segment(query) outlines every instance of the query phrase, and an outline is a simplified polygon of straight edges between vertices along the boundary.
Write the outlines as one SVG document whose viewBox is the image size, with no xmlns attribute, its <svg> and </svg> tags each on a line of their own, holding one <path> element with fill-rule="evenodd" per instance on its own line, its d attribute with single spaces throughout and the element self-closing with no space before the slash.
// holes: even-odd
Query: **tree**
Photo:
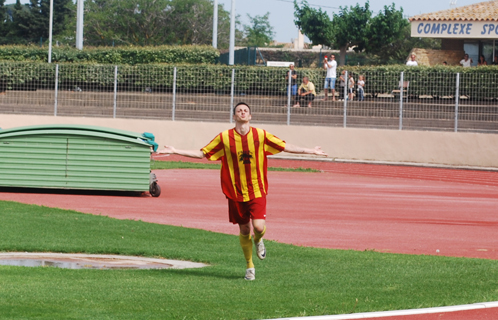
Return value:
<svg viewBox="0 0 498 320">
<path fill-rule="evenodd" d="M 255 17 L 251 17 L 249 14 L 247 15 L 250 20 L 250 25 L 245 25 L 244 27 L 245 39 L 248 46 L 268 46 L 273 40 L 274 33 L 273 28 L 270 24 L 269 19 L 269 11 L 263 16 L 256 15 Z"/>
<path fill-rule="evenodd" d="M 213 3 L 209 0 L 87 0 L 85 4 L 85 42 L 97 45 L 108 44 L 112 41 L 132 45 L 197 44 L 211 44 L 213 24 Z M 228 46 L 229 22 L 229 13 L 219 6 L 218 13 L 218 31 L 220 47 Z"/>
<path fill-rule="evenodd" d="M 367 52 L 377 55 L 383 60 L 386 61 L 390 59 L 399 60 L 400 53 L 405 59 L 406 54 L 399 51 L 397 44 L 403 41 L 405 37 L 405 29 L 411 27 L 407 19 L 403 18 L 403 11 L 402 7 L 399 11 L 395 9 L 395 5 L 394 3 L 390 6 L 384 6 L 384 10 L 379 12 L 376 16 L 372 18 L 370 22 L 368 40 L 366 46 Z"/>
<path fill-rule="evenodd" d="M 6 0 L 0 0 L 0 33 L 2 36 L 7 34 L 8 32 L 8 24 L 7 11 L 7 7 L 4 5 L 5 1 Z"/>
<path fill-rule="evenodd" d="M 368 29 L 368 25 L 371 15 L 368 0 L 363 8 L 357 4 L 355 7 L 340 7 L 340 13 L 334 15 L 331 21 L 326 13 L 319 9 L 310 8 L 305 0 L 302 1 L 301 7 L 299 7 L 296 0 L 294 1 L 295 11 L 295 23 L 308 38 L 315 44 L 320 44 L 330 46 L 339 46 L 340 50 L 340 55 L 339 64 L 344 65 L 346 53 L 348 47 L 353 47 L 355 51 L 360 51 L 364 49 L 367 39 Z"/>
<path fill-rule="evenodd" d="M 23 5 L 17 0 L 12 15 L 12 26 L 10 35 L 19 37 L 30 40 L 49 37 L 50 0 L 30 0 L 29 4 Z M 53 27 L 52 31 L 54 36 L 66 30 L 67 26 L 67 21 L 74 16 L 74 10 L 71 9 L 74 5 L 71 0 L 54 0 L 54 8 Z"/>
<path fill-rule="evenodd" d="M 340 7 L 340 12 L 334 15 L 331 21 L 326 13 L 309 7 L 306 1 L 303 0 L 300 8 L 295 0 L 294 4 L 295 8 L 295 23 L 308 38 L 315 44 L 320 44 L 340 48 L 340 55 L 339 64 L 344 65 L 347 48 L 351 47 L 357 52 L 365 50 L 365 52 L 378 55 L 383 59 L 387 59 L 392 58 L 398 42 L 405 41 L 405 29 L 409 24 L 407 20 L 403 18 L 402 10 L 396 10 L 394 4 L 391 6 L 385 6 L 384 10 L 372 18 L 372 13 L 369 9 L 369 2 L 367 1 L 364 7 L 358 5 L 347 7 Z"/>
<path fill-rule="evenodd" d="M 407 57 L 414 48 L 441 49 L 441 39 L 427 38 L 421 38 L 411 37 L 411 26 L 412 25 L 408 24 L 401 30 L 401 34 L 400 38 L 389 46 L 384 46 L 383 48 L 389 56 L 389 60 L 400 61 L 405 61 Z"/>
<path fill-rule="evenodd" d="M 166 35 L 161 31 L 165 25 L 165 21 L 169 14 L 168 0 L 154 0 L 150 1 L 144 0 L 137 1 L 121 0 L 94 0 L 85 2 L 85 9 L 84 30 L 85 42 L 94 45 L 108 45 L 113 41 L 120 43 L 140 45 L 146 45 L 152 42 L 161 41 Z"/>
<path fill-rule="evenodd" d="M 332 46 L 334 42 L 334 35 L 331 21 L 328 15 L 320 9 L 317 10 L 309 7 L 306 1 L 303 1 L 301 7 L 297 6 L 297 1 L 295 0 L 294 5 L 295 10 L 294 14 L 295 18 L 294 23 L 301 31 L 305 35 L 316 45 L 320 45 Z"/>
<path fill-rule="evenodd" d="M 346 7 L 340 7 L 340 14 L 333 14 L 332 27 L 335 39 L 335 44 L 339 46 L 340 50 L 340 57 L 339 64 L 344 66 L 345 62 L 346 52 L 349 47 L 353 47 L 355 52 L 359 52 L 363 50 L 368 40 L 369 28 L 369 22 L 372 13 L 369 9 L 369 2 L 367 1 L 364 8 L 357 4 L 354 8 L 352 5 L 349 9 Z"/>
</svg>

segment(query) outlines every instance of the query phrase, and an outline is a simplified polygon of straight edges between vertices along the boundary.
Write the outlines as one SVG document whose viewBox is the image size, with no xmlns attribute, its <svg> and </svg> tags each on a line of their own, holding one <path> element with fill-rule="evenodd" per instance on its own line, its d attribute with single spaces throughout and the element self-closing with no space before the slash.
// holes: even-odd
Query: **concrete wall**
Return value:
<svg viewBox="0 0 498 320">
<path fill-rule="evenodd" d="M 458 166 L 470 166 L 498 168 L 498 135 L 494 134 L 464 133 L 421 131 L 408 131 L 322 127 L 306 126 L 264 125 L 255 125 L 272 133 L 292 144 L 305 147 L 321 146 L 328 154 L 330 158 L 371 161 L 404 162 Z M 151 132 L 156 136 L 156 140 L 161 146 L 167 144 L 183 149 L 199 149 L 205 145 L 218 133 L 234 126 L 229 123 L 195 122 L 121 119 L 41 116 L 27 115 L 0 115 L 0 128 L 5 129 L 14 127 L 45 124 L 77 124 L 101 126 L 138 132 Z M 282 153 L 283 156 L 294 156 L 294 155 Z"/>
<path fill-rule="evenodd" d="M 443 49 L 445 50 L 426 49 L 414 48 L 411 52 L 416 53 L 416 60 L 420 66 L 431 66 L 442 65 L 445 60 L 449 66 L 460 66 L 459 62 L 463 57 L 464 53 L 463 46 L 463 40 L 462 45 L 460 49 Z M 411 57 L 409 56 L 407 60 Z"/>
</svg>

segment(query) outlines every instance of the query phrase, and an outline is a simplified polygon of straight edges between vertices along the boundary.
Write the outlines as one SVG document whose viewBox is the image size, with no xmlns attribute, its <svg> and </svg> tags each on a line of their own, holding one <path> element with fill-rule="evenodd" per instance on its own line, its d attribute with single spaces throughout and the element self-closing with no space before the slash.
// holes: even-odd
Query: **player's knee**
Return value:
<svg viewBox="0 0 498 320">
<path fill-rule="evenodd" d="M 240 233 L 243 235 L 247 235 L 250 234 L 250 225 L 248 224 L 239 224 Z"/>
</svg>

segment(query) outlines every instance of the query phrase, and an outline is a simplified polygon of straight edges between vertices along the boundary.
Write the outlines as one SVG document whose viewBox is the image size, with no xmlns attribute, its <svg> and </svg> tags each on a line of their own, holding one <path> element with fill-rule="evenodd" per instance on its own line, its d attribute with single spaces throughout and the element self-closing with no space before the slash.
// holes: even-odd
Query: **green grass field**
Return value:
<svg viewBox="0 0 498 320">
<path fill-rule="evenodd" d="M 197 163 L 178 161 L 155 161 L 151 161 L 151 170 L 166 169 L 220 169 L 221 167 L 220 162 L 211 163 L 205 164 L 207 163 Z M 304 172 L 319 172 L 319 170 L 310 168 L 290 168 L 272 167 L 268 167 L 268 171 L 281 171 Z"/>
<path fill-rule="evenodd" d="M 72 211 L 0 201 L 0 251 L 13 251 L 124 254 L 187 260 L 208 263 L 209 267 L 197 269 L 169 270 L 74 270 L 45 267 L 32 268 L 24 267 L 0 266 L 0 319 L 254 319 L 348 313 L 441 306 L 498 300 L 498 261 L 430 256 L 422 256 L 308 248 L 267 241 L 268 257 L 263 261 L 255 259 L 257 280 L 250 282 L 244 280 L 245 264 L 239 244 L 238 237 L 206 231 L 84 214 Z"/>
</svg>

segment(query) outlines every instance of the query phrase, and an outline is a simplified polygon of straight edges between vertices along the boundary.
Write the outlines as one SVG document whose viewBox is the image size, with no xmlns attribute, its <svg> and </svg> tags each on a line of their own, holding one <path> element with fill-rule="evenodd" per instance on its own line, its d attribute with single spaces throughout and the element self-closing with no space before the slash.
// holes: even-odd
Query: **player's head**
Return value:
<svg viewBox="0 0 498 320">
<path fill-rule="evenodd" d="M 247 103 L 241 102 L 234 107 L 233 114 L 233 118 L 235 122 L 240 124 L 243 123 L 249 123 L 252 117 L 250 108 Z"/>
<path fill-rule="evenodd" d="M 249 105 L 247 103 L 243 102 L 240 102 L 236 104 L 233 110 L 233 114 L 235 115 L 238 107 L 240 106 L 244 106 L 248 108 L 249 114 L 251 114 L 251 110 Z"/>
</svg>

